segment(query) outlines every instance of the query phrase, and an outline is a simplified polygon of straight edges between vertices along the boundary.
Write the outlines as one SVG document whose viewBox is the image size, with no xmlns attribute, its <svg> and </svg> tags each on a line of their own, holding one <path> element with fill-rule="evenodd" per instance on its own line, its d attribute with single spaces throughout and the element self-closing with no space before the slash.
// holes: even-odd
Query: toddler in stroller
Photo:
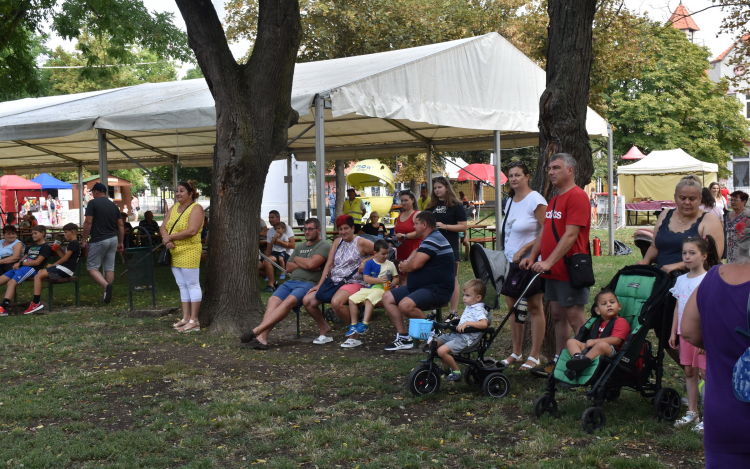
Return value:
<svg viewBox="0 0 750 469">
<path fill-rule="evenodd" d="M 570 352 L 577 353 L 579 349 L 563 350 L 552 373 L 548 376 L 546 393 L 535 401 L 534 412 L 538 418 L 547 413 L 553 415 L 557 413 L 557 403 L 555 396 L 557 387 L 568 388 L 590 387 L 585 396 L 593 401 L 593 405 L 585 410 L 581 418 L 583 429 L 590 433 L 605 427 L 606 421 L 603 406 L 605 401 L 617 399 L 623 387 L 632 388 L 644 397 L 652 399 L 652 406 L 658 417 L 670 421 L 676 420 L 682 401 L 676 390 L 662 386 L 664 350 L 667 345 L 669 328 L 673 313 L 665 306 L 672 280 L 656 266 L 635 266 L 622 268 L 606 287 L 615 294 L 614 301 L 623 303 L 618 318 L 627 321 L 630 330 L 619 349 L 612 338 L 619 325 L 613 321 L 615 308 L 604 305 L 605 313 L 600 318 L 597 314 L 603 307 L 597 303 L 590 319 L 580 330 L 574 340 L 586 344 L 593 337 L 610 336 L 600 343 L 609 342 L 609 353 L 604 345 L 593 355 L 572 357 Z M 647 336 L 652 329 L 658 338 L 655 356 Z M 608 332 L 598 332 L 607 315 L 612 329 Z M 608 294 L 603 297 L 612 299 L 612 295 Z M 572 370 L 575 374 L 565 373 Z"/>
</svg>

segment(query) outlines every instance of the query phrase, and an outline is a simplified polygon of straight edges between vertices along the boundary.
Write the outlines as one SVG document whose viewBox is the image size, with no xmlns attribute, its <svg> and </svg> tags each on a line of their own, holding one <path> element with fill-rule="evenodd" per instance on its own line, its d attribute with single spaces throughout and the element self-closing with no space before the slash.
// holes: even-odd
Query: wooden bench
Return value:
<svg viewBox="0 0 750 469">
<path fill-rule="evenodd" d="M 71 283 L 75 283 L 75 303 L 76 307 L 80 307 L 80 296 L 79 273 L 81 261 L 85 262 L 85 259 L 79 259 L 74 276 L 68 278 L 56 279 L 52 279 L 48 278 L 43 281 L 49 284 L 48 285 L 49 295 L 48 306 L 50 314 L 53 311 L 54 299 L 53 289 L 54 285 Z"/>
<path fill-rule="evenodd" d="M 495 242 L 496 238 L 494 236 L 490 236 L 490 237 L 471 238 L 467 240 L 470 243 L 480 243 L 484 245 L 485 243 L 490 242 L 492 243 L 492 248 L 494 251 L 495 247 Z"/>
</svg>

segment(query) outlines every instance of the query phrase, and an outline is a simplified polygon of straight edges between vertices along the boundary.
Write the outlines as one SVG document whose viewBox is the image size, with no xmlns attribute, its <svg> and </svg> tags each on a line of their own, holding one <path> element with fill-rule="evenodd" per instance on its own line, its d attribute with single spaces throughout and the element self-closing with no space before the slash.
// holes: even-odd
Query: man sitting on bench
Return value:
<svg viewBox="0 0 750 469">
<path fill-rule="evenodd" d="M 22 284 L 26 279 L 34 277 L 41 268 L 52 253 L 52 248 L 45 242 L 46 228 L 42 224 L 32 227 L 31 235 L 34 243 L 27 248 L 25 256 L 17 263 L 13 267 L 13 269 L 0 276 L 0 285 L 7 284 L 5 297 L 0 306 L 0 316 L 8 316 L 7 309 L 15 293 L 16 286 Z"/>
<path fill-rule="evenodd" d="M 401 272 L 409 274 L 407 278 L 407 285 L 386 292 L 383 298 L 384 308 L 397 330 L 396 340 L 385 347 L 385 351 L 391 351 L 409 349 L 413 348 L 413 340 L 409 337 L 403 318 L 425 319 L 423 311 L 443 306 L 451 300 L 455 286 L 455 266 L 453 249 L 445 237 L 437 230 L 435 216 L 432 212 L 423 211 L 414 216 L 416 236 L 423 239 L 419 248 L 412 253 L 407 260 L 401 262 L 398 267 Z"/>
<path fill-rule="evenodd" d="M 40 270 L 34 278 L 34 297 L 28 309 L 24 311 L 24 314 L 30 314 L 45 308 L 40 299 L 43 287 L 43 281 L 48 278 L 52 280 L 74 277 L 76 271 L 77 265 L 81 255 L 81 247 L 77 239 L 78 231 L 78 226 L 73 223 L 68 223 L 63 228 L 64 236 L 68 243 L 67 250 L 60 260 L 49 266 L 44 270 Z"/>
<path fill-rule="evenodd" d="M 321 226 L 318 218 L 308 218 L 304 224 L 304 235 L 306 242 L 296 246 L 290 256 L 286 265 L 286 272 L 290 273 L 289 280 L 282 284 L 268 300 L 267 306 L 262 323 L 250 331 L 243 333 L 240 337 L 242 347 L 264 350 L 268 349 L 267 340 L 269 332 L 293 310 L 298 310 L 302 305 L 302 299 L 320 280 L 322 267 L 326 264 L 331 245 L 321 237 Z M 321 336 L 331 330 L 320 313 L 310 314 L 319 326 Z"/>
</svg>

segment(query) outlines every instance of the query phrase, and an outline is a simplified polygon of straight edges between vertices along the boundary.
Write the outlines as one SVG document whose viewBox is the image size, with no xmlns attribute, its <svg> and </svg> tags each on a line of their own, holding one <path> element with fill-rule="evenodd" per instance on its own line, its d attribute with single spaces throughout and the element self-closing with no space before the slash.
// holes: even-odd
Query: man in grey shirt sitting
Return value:
<svg viewBox="0 0 750 469">
<path fill-rule="evenodd" d="M 114 277 L 114 266 L 116 253 L 123 250 L 124 227 L 119 208 L 107 196 L 107 187 L 101 183 L 96 183 L 91 190 L 92 197 L 86 208 L 81 244 L 84 250 L 88 247 L 88 255 L 86 263 L 86 267 L 90 275 L 95 282 L 102 286 L 103 290 L 102 300 L 106 303 L 111 302 Z M 103 265 L 104 275 L 98 269 Z"/>
</svg>

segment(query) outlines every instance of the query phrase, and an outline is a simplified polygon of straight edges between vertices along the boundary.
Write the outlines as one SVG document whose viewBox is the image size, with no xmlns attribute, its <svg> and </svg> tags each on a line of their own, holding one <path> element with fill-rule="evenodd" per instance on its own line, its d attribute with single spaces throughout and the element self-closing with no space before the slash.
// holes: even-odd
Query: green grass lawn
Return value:
<svg viewBox="0 0 750 469">
<path fill-rule="evenodd" d="M 481 391 L 467 385 L 443 386 L 439 394 L 420 399 L 413 397 L 404 386 L 408 374 L 423 358 L 422 354 L 382 352 L 382 344 L 392 339 L 393 330 L 383 312 L 377 310 L 372 332 L 364 337 L 365 344 L 354 350 L 342 350 L 343 326 L 335 325 L 334 342 L 320 347 L 309 343 L 317 334 L 304 312 L 302 317 L 303 339 L 295 340 L 293 314 L 270 336 L 271 350 L 262 352 L 240 349 L 236 338 L 203 333 L 177 334 L 169 328 L 176 317 L 133 319 L 117 314 L 128 307 L 124 275 L 115 288 L 115 301 L 104 308 L 98 301 L 100 290 L 83 278 L 83 308 L 73 309 L 72 286 L 58 288 L 57 315 L 0 317 L 0 341 L 4 352 L 0 361 L 0 459 L 8 467 L 143 467 L 410 468 L 454 467 L 591 468 L 634 468 L 703 467 L 703 448 L 701 436 L 656 420 L 649 401 L 630 391 L 605 406 L 607 427 L 593 436 L 582 431 L 579 417 L 588 404 L 581 391 L 560 391 L 558 417 L 537 419 L 533 415 L 533 400 L 544 392 L 544 382 L 517 371 L 508 371 L 512 395 L 499 400 L 483 397 Z M 178 306 L 179 296 L 168 268 L 157 268 L 158 306 Z M 639 256 L 595 258 L 598 286 L 606 284 L 620 267 L 633 263 Z M 681 392 L 683 380 L 679 368 L 668 360 L 664 379 Z M 471 278 L 470 264 L 461 262 L 460 280 Z M 21 300 L 30 300 L 30 285 L 21 286 Z M 138 308 L 147 307 L 147 294 L 138 294 Z M 499 342 L 491 355 L 500 358 L 505 352 Z M 618 238 L 629 241 L 632 231 L 618 231 Z M 507 329 L 500 341 L 509 342 Z"/>
</svg>

